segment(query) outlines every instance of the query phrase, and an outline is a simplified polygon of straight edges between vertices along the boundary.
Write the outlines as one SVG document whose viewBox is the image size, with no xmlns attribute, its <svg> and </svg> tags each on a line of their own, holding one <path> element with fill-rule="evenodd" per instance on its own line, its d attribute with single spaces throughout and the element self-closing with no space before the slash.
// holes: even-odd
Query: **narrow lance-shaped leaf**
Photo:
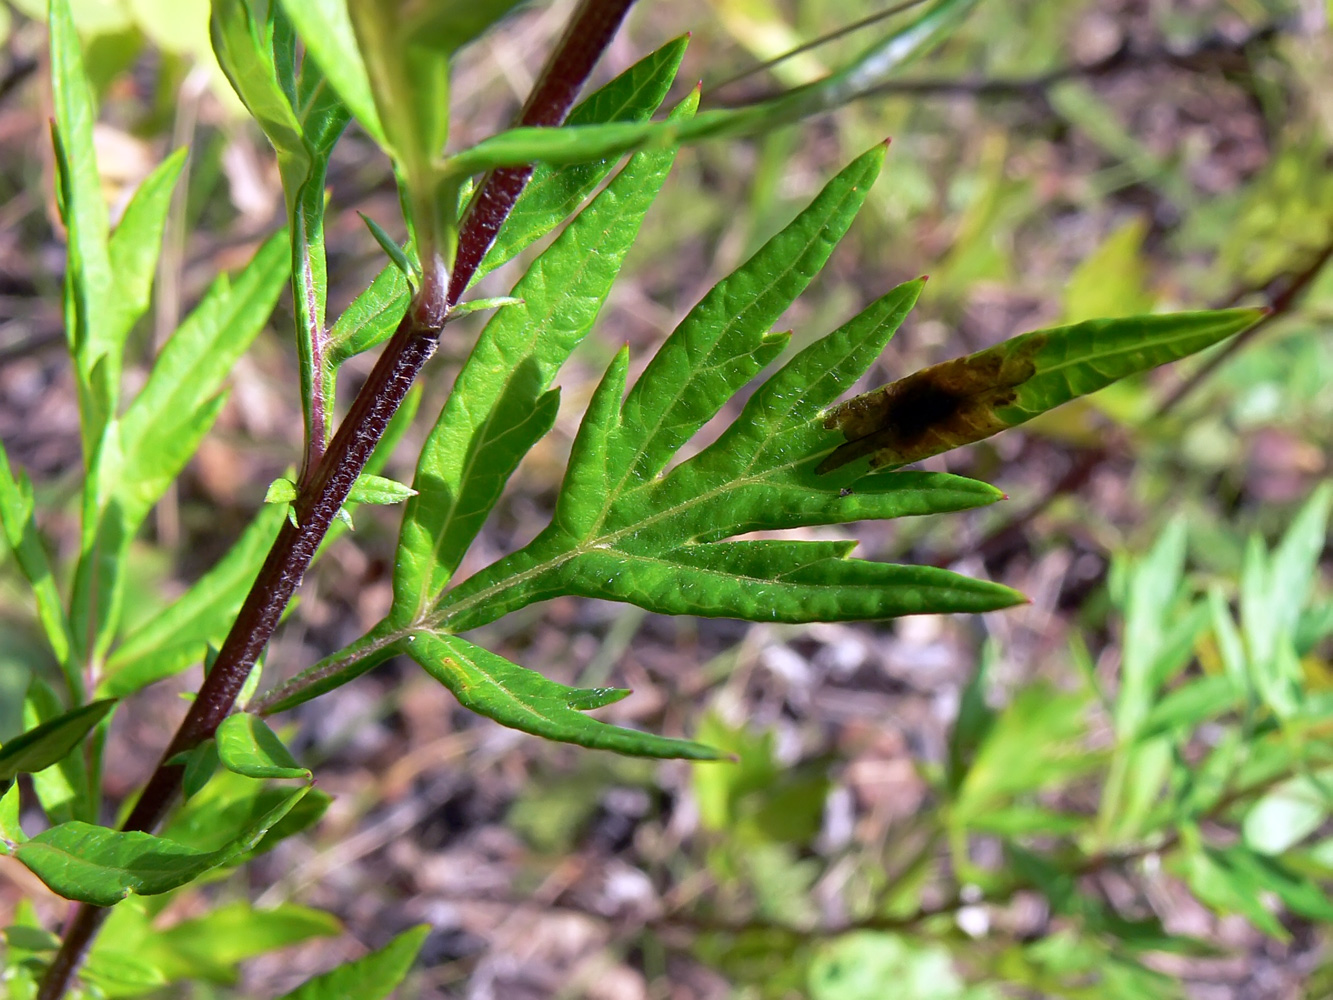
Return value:
<svg viewBox="0 0 1333 1000">
<path fill-rule="evenodd" d="M 48 11 L 57 178 L 57 202 L 68 233 L 68 256 L 64 297 L 66 329 L 70 351 L 75 361 L 80 393 L 80 416 L 85 455 L 91 455 L 106 420 L 114 411 L 120 361 L 119 351 L 107 327 L 107 306 L 115 300 L 108 248 L 109 221 L 92 140 L 96 109 L 86 74 L 68 0 L 53 0 Z M 94 369 L 104 360 L 101 376 L 94 385 Z"/>
<path fill-rule="evenodd" d="M 117 629 L 128 546 L 143 519 L 196 450 L 226 401 L 219 391 L 229 372 L 267 320 L 285 279 L 282 233 L 264 244 L 233 284 L 224 277 L 217 280 L 203 301 L 181 324 L 158 355 L 144 387 L 119 420 L 109 422 L 95 450 L 84 490 L 80 560 L 76 568 L 70 615 L 75 642 L 91 641 L 90 649 L 76 648 L 78 660 L 102 659 Z"/>
<path fill-rule="evenodd" d="M 115 276 L 117 291 L 128 314 L 136 319 L 144 314 L 150 305 L 152 284 L 160 253 L 161 242 L 173 196 L 189 151 L 183 148 L 171 154 L 142 181 L 127 206 L 110 240 L 109 247 L 110 265 Z"/>
<path fill-rule="evenodd" d="M 847 440 L 822 462 L 818 471 L 828 472 L 869 455 L 872 468 L 897 467 L 989 437 L 1081 395 L 1093 392 L 1115 381 L 1197 352 L 1249 327 L 1263 315 L 1258 309 L 1238 309 L 1094 321 L 1026 334 L 974 354 L 932 366 L 830 409 L 824 427 L 841 432 Z"/>
<path fill-rule="evenodd" d="M 55 657 L 65 670 L 67 682 L 77 699 L 82 697 L 82 671 L 69 660 L 71 642 L 63 602 L 54 578 L 48 557 L 39 535 L 34 517 L 34 497 L 31 483 L 23 472 L 16 478 L 12 473 L 4 448 L 0 444 L 0 524 L 20 570 L 32 589 L 37 608 L 38 618 Z"/>
<path fill-rule="evenodd" d="M 628 601 L 658 613 L 782 622 L 847 621 L 887 618 L 910 614 L 950 612 L 979 613 L 1023 603 L 1025 598 L 1017 592 L 990 582 L 974 580 L 936 567 L 896 565 L 847 558 L 855 542 L 738 541 L 688 545 L 656 555 L 597 547 L 568 562 L 569 572 L 563 578 L 569 592 L 606 599 Z"/>
<path fill-rule="evenodd" d="M 127 522 L 136 527 L 188 459 L 211 422 L 197 420 L 215 405 L 215 396 L 236 363 L 265 324 L 287 277 L 285 235 L 279 232 L 262 245 L 248 266 L 232 281 L 220 278 L 167 342 L 155 362 L 145 386 L 129 406 L 119 425 L 124 464 L 116 492 Z"/>
<path fill-rule="evenodd" d="M 12 739 L 0 748 L 0 785 L 4 785 L 18 774 L 37 772 L 58 763 L 80 744 L 85 736 L 114 707 L 115 699 L 104 699 L 81 707 L 49 720 Z"/>
<path fill-rule="evenodd" d="M 428 925 L 420 925 L 400 934 L 382 949 L 308 980 L 293 991 L 283 996 L 280 1000 L 346 1000 L 354 997 L 358 1000 L 384 1000 L 405 978 L 431 929 Z"/>
<path fill-rule="evenodd" d="M 716 751 L 701 744 L 643 733 L 603 723 L 582 713 L 618 701 L 630 692 L 616 689 L 577 689 L 555 682 L 458 637 L 416 631 L 411 636 L 407 651 L 425 670 L 451 690 L 464 706 L 511 728 L 550 739 L 629 755 L 710 760 L 722 756 Z"/>
<path fill-rule="evenodd" d="M 215 851 L 203 851 L 142 832 L 120 832 L 78 821 L 59 824 L 24 842 L 13 853 L 55 893 L 66 898 L 99 906 L 111 906 L 131 894 L 152 895 L 166 892 L 192 881 L 209 870 L 238 861 L 305 796 L 309 787 L 303 787 L 286 796 L 273 808 L 239 831 L 229 843 Z"/>
<path fill-rule="evenodd" d="M 32 785 L 44 812 L 53 824 L 70 820 L 92 820 L 97 809 L 91 793 L 85 757 L 77 745 L 43 769 L 32 773 Z M 109 709 L 105 705 L 96 710 L 87 705 L 88 714 L 69 717 L 60 699 L 51 687 L 39 677 L 34 677 L 28 687 L 23 708 L 23 723 L 26 731 L 38 730 L 45 723 L 58 722 L 58 739 L 71 737 L 88 719 L 90 728 L 102 720 L 93 717 L 100 711 L 103 717 Z M 47 744 L 52 750 L 59 747 Z"/>
</svg>

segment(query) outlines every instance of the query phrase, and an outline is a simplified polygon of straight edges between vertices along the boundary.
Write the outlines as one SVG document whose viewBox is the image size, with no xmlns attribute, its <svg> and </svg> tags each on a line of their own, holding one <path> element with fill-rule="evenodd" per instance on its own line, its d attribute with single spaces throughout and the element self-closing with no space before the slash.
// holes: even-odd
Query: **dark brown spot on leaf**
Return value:
<svg viewBox="0 0 1333 1000">
<path fill-rule="evenodd" d="M 1012 425 L 995 412 L 1016 402 L 1019 387 L 1037 371 L 1033 357 L 1046 341 L 1044 334 L 1018 338 L 975 354 L 934 365 L 834 407 L 825 416 L 824 427 L 842 432 L 846 441 L 822 462 L 816 471 L 824 474 L 869 454 L 872 468 L 904 465 L 987 437 Z"/>
</svg>

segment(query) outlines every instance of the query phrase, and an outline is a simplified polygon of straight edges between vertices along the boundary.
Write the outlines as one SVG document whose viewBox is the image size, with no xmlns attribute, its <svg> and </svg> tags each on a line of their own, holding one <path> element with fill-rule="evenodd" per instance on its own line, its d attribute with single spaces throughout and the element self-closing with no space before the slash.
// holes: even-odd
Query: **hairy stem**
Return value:
<svg viewBox="0 0 1333 1000">
<path fill-rule="evenodd" d="M 267 643 L 333 519 L 417 374 L 433 353 L 450 308 L 458 302 L 532 171 L 530 166 L 492 172 L 481 183 L 461 227 L 454 272 L 447 280 L 442 268 L 428 267 L 418 294 L 295 502 L 298 528 L 285 523 L 204 682 L 123 828 L 148 832 L 158 825 L 176 796 L 183 768 L 168 761 L 210 737 L 228 713 L 259 655 Z M 583 0 L 551 55 L 516 124 L 524 126 L 560 125 L 634 0 Z M 42 982 L 37 1000 L 55 1000 L 63 996 L 108 910 L 80 903 L 68 924 L 60 948 Z"/>
</svg>

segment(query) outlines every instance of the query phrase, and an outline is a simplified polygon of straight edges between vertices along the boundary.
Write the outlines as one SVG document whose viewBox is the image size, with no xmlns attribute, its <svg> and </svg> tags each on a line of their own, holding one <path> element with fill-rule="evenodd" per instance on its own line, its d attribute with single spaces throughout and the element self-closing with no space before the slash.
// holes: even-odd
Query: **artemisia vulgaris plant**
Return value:
<svg viewBox="0 0 1333 1000">
<path fill-rule="evenodd" d="M 721 755 L 704 743 L 609 725 L 588 714 L 628 692 L 567 687 L 461 637 L 462 633 L 559 594 L 629 602 L 653 612 L 779 622 L 874 620 L 909 614 L 994 611 L 1023 600 L 1009 588 L 936 568 L 853 559 L 850 542 L 740 539 L 750 532 L 962 511 L 997 501 L 999 490 L 967 478 L 907 468 L 920 459 L 983 438 L 1116 380 L 1209 347 L 1255 322 L 1252 309 L 1145 316 L 1043 330 L 923 371 L 846 403 L 839 400 L 880 355 L 923 289 L 919 280 L 892 289 L 796 354 L 773 325 L 820 270 L 860 210 L 887 152 L 879 145 L 853 160 L 780 232 L 706 294 L 666 339 L 631 386 L 627 350 L 615 354 L 583 415 L 549 524 L 528 544 L 465 578 L 458 567 L 522 457 L 553 427 L 561 366 L 590 331 L 681 144 L 755 132 L 840 104 L 946 37 L 976 0 L 938 0 L 829 79 L 752 107 L 700 113 L 697 88 L 664 107 L 687 41 L 673 39 L 576 104 L 631 0 L 582 0 L 555 44 L 514 126 L 471 147 L 448 152 L 452 58 L 507 14 L 515 0 L 214 0 L 210 30 L 218 61 L 277 156 L 288 220 L 236 275 L 220 275 L 163 346 L 142 387 L 128 396 L 121 368 L 128 335 L 148 308 L 164 224 L 186 151 L 174 152 L 143 183 L 112 230 L 91 139 L 96 114 L 67 0 L 51 0 L 49 20 L 57 204 L 69 234 L 64 306 L 84 455 L 78 552 L 70 570 L 53 565 L 37 523 L 31 482 L 0 457 L 0 517 L 17 565 L 28 581 L 59 684 L 35 679 L 24 703 L 26 731 L 0 748 L 0 848 L 77 906 L 57 940 L 25 910 L 7 936 L 5 987 L 11 996 L 133 995 L 188 976 L 224 979 L 243 957 L 330 929 L 330 917 L 298 907 L 226 906 L 166 933 L 150 926 L 162 895 L 235 866 L 316 821 L 328 801 L 264 719 L 349 682 L 393 656 L 407 655 L 472 710 L 529 734 L 624 754 L 709 760 Z M 225 404 L 227 376 L 291 285 L 305 447 L 236 543 L 192 588 L 129 631 L 122 626 L 128 547 Z M 269 691 L 258 687 L 257 662 L 332 524 L 358 503 L 403 503 L 390 613 L 365 635 Z M 326 315 L 325 178 L 331 152 L 351 121 L 392 158 L 410 239 L 401 247 L 376 228 L 388 265 L 338 318 Z M 102 825 L 106 730 L 122 700 L 207 658 L 206 678 L 122 823 Z M 377 475 L 411 416 L 401 406 L 452 318 L 475 309 L 492 310 L 423 446 L 410 487 Z M 306 983 L 292 997 L 385 996 L 406 972 L 423 938 L 418 928 L 364 959 Z M 468 300 L 474 281 L 557 230 L 505 298 Z M 763 370 L 771 370 L 720 437 L 680 462 L 676 453 Z M 342 421 L 333 420 L 339 366 L 371 349 L 380 355 Z M 19 775 L 27 775 L 49 825 L 31 837 L 19 825 Z"/>
</svg>

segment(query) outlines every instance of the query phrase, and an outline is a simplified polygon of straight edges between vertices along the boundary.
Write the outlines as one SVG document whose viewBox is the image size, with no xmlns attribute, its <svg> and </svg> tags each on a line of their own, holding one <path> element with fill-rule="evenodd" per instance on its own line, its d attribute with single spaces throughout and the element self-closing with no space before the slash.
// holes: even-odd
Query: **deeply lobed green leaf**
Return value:
<svg viewBox="0 0 1333 1000">
<path fill-rule="evenodd" d="M 448 581 L 520 459 L 552 424 L 559 398 L 548 389 L 564 360 L 590 329 L 648 210 L 669 170 L 675 154 L 668 152 L 638 154 L 537 260 L 512 291 L 523 303 L 498 310 L 478 339 L 422 451 L 413 485 L 420 494 L 409 501 L 400 541 L 395 576 L 395 619 L 412 622 Z M 675 113 L 688 117 L 698 100 L 695 93 Z"/>
</svg>

